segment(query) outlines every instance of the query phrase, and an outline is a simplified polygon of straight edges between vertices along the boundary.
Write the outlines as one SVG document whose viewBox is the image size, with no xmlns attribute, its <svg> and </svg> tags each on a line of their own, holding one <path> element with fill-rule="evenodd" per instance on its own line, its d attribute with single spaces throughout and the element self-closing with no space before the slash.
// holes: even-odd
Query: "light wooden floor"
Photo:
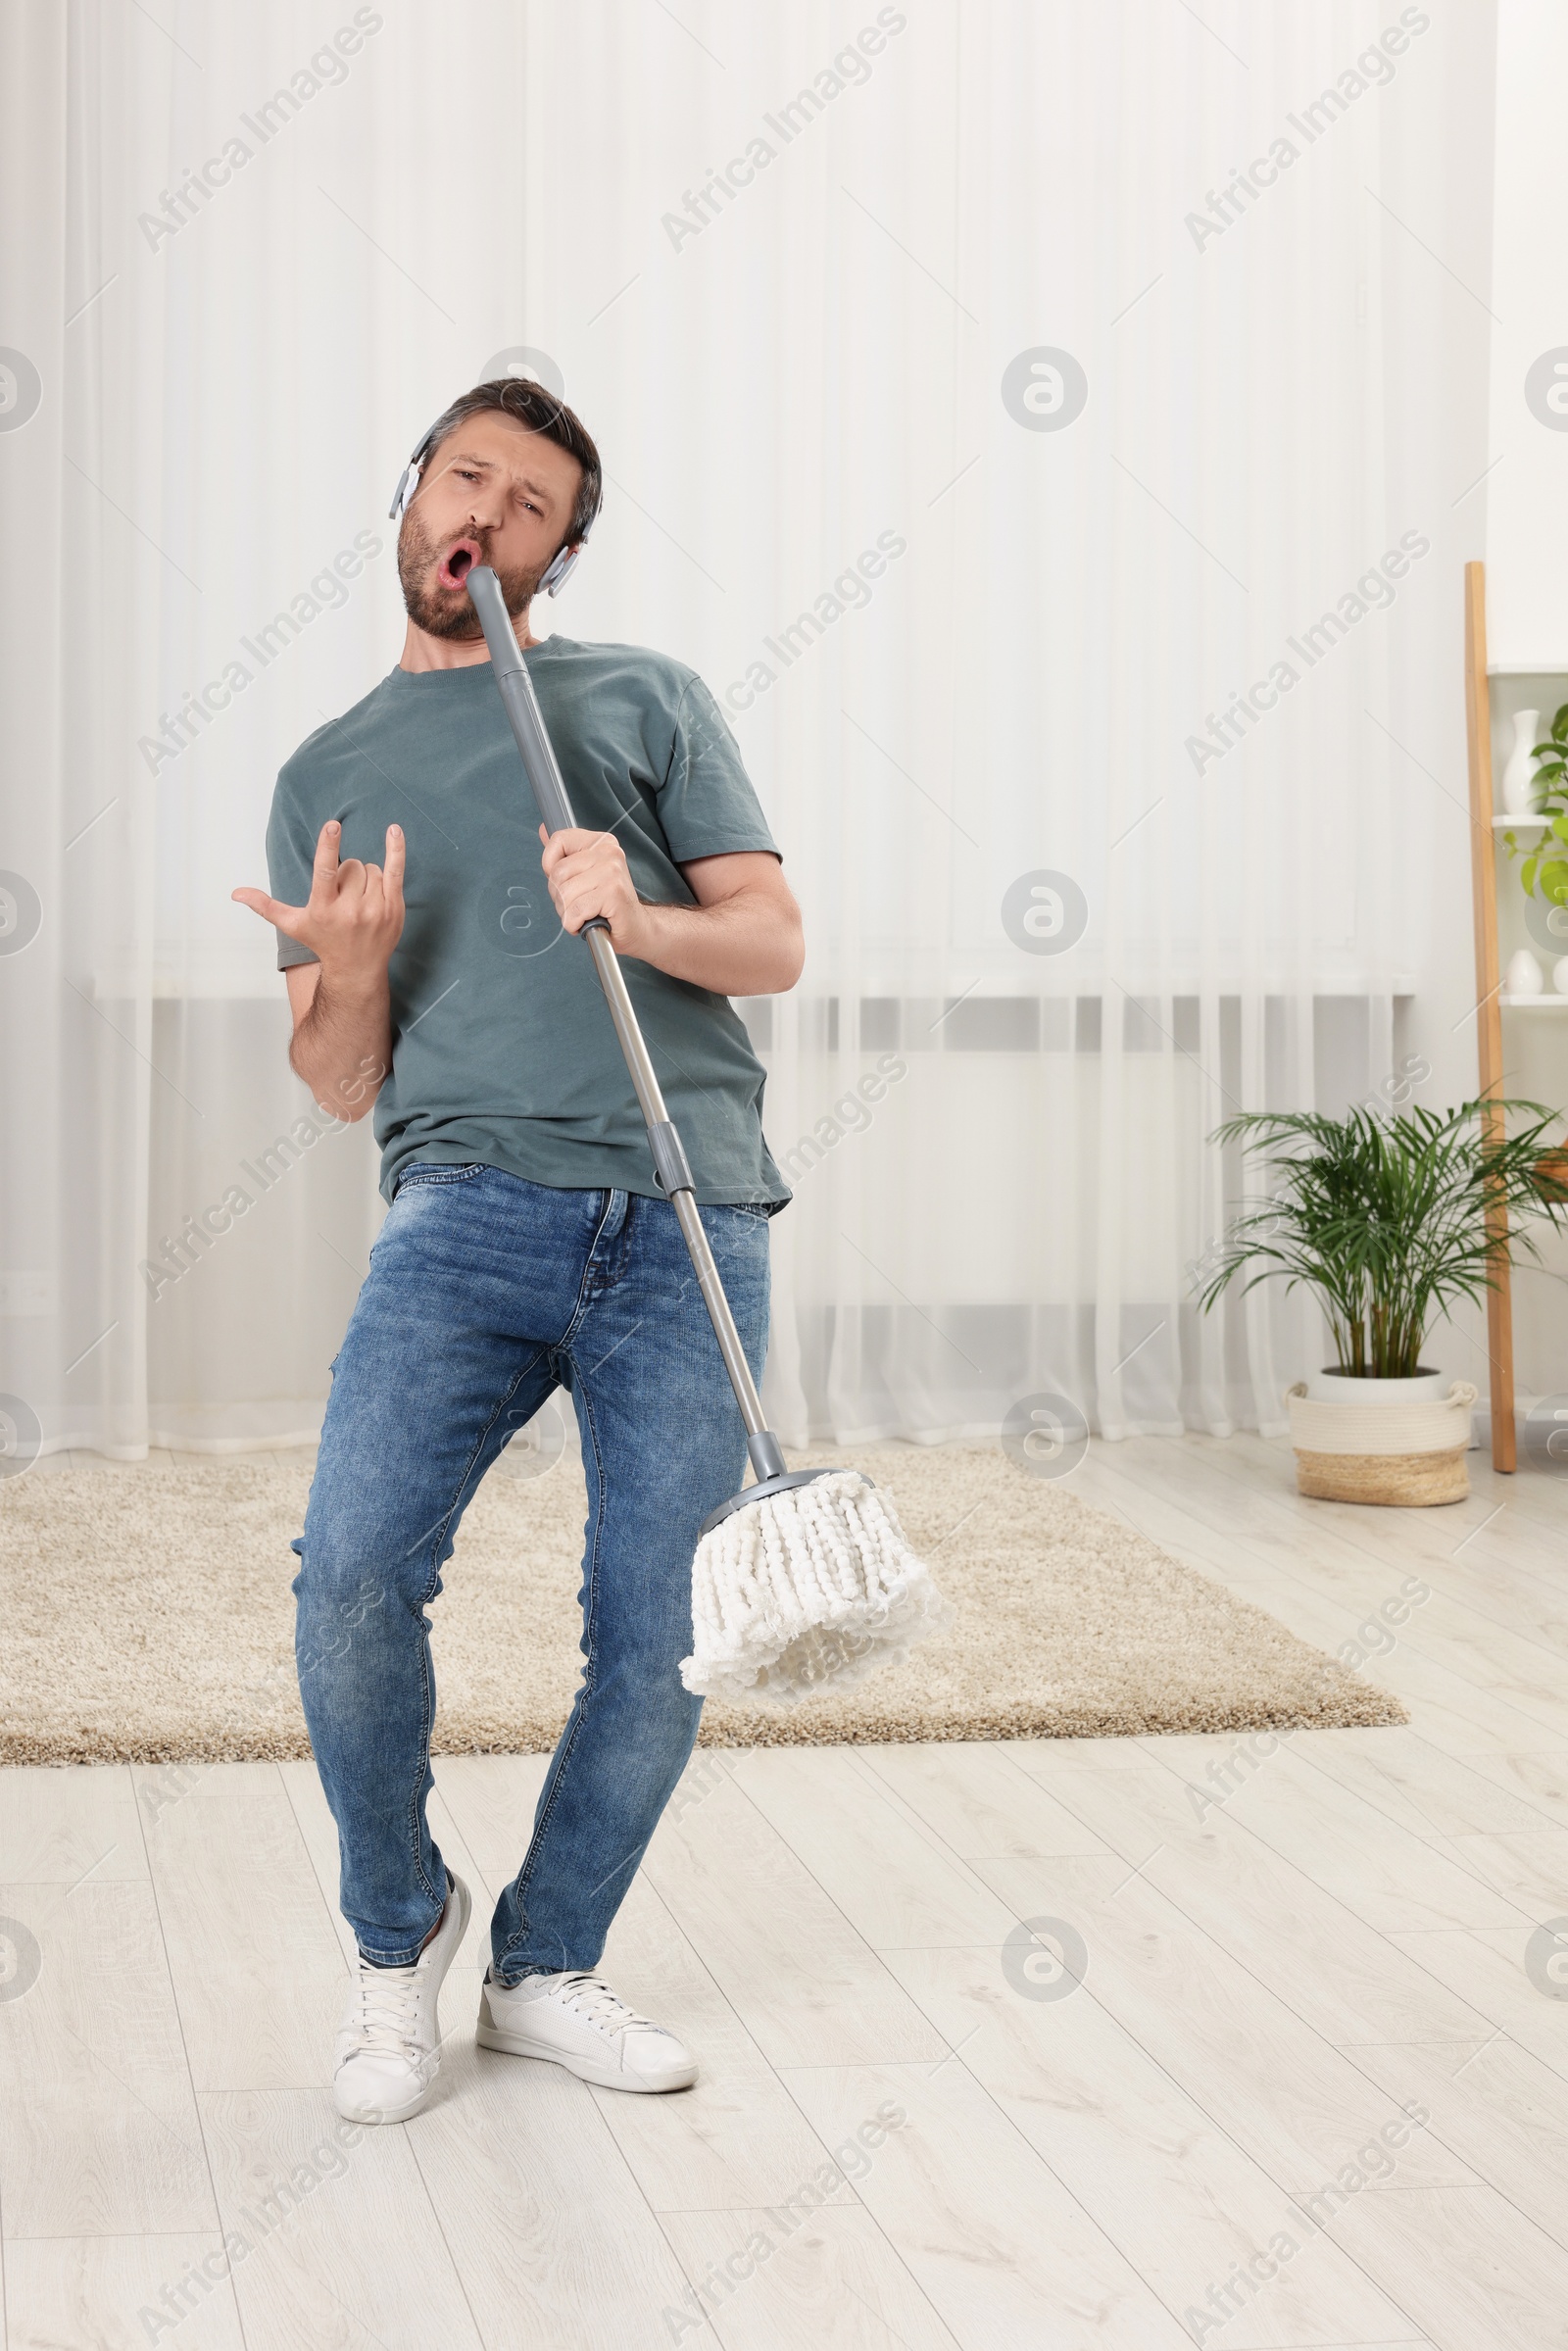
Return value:
<svg viewBox="0 0 1568 2351">
<path fill-rule="evenodd" d="M 1497 1481 L 1474 1453 L 1472 1500 L 1445 1511 L 1358 1511 L 1298 1501 L 1282 1445 L 1191 1439 L 1094 1446 L 1073 1486 L 1325 1647 L 1379 1644 L 1370 1674 L 1409 1703 L 1410 1729 L 1296 1734 L 1260 1756 L 1230 1737 L 700 1755 L 615 1928 L 605 1972 L 700 2053 L 701 2085 L 666 2099 L 599 2093 L 548 2067 L 476 2052 L 470 2035 L 492 1899 L 519 1860 L 542 1760 L 470 1757 L 437 1764 L 436 1835 L 475 1894 L 475 1920 L 442 2000 L 447 2048 L 434 2103 L 414 2122 L 336 2146 L 325 2080 L 351 1942 L 335 1912 L 336 1843 L 312 1764 L 0 1773 L 0 1911 L 36 1936 L 42 1966 L 21 1997 L 0 1988 L 0 2202 L 8 2351 L 171 2343 L 180 2351 L 566 2351 L 682 2344 L 848 2351 L 1395 2345 L 1504 2351 L 1568 2344 L 1568 1999 L 1554 1997 L 1541 1927 L 1568 1911 L 1568 1487 L 1535 1473 Z M 1082 1984 L 1006 1942 L 1023 1921 L 1064 1922 L 1088 1954 Z M 897 2123 L 869 2155 L 847 2151 L 879 2112 Z M 855 2178 L 812 2204 L 835 2148 Z"/>
</svg>

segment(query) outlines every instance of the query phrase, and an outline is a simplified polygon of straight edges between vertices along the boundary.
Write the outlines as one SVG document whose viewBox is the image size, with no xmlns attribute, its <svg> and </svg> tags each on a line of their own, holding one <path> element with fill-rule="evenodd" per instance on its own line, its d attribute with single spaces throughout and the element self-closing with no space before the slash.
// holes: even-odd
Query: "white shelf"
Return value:
<svg viewBox="0 0 1568 2351">
<path fill-rule="evenodd" d="M 1551 820 L 1547 816 L 1530 814 L 1522 815 L 1501 814 L 1493 816 L 1492 825 L 1497 829 L 1517 827 L 1544 829 Z"/>
<path fill-rule="evenodd" d="M 1558 658 L 1525 661 L 1516 660 L 1488 661 L 1488 677 L 1557 677 L 1568 676 L 1568 662 Z"/>
<path fill-rule="evenodd" d="M 1546 991 L 1540 995 L 1521 995 L 1499 994 L 1498 1003 L 1503 1006 L 1514 1008 L 1554 1008 L 1560 1010 L 1568 1010 L 1568 996 L 1559 995 L 1551 991 Z"/>
</svg>

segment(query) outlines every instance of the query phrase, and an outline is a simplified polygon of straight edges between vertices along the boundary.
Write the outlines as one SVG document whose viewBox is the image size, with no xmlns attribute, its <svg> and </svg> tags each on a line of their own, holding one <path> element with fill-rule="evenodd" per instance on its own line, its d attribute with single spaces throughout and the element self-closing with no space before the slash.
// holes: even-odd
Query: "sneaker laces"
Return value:
<svg viewBox="0 0 1568 2351">
<path fill-rule="evenodd" d="M 358 1973 L 357 1998 L 350 2026 L 358 2047 L 407 2056 L 416 2041 L 417 1967 L 387 1969 L 361 1960 Z"/>
<path fill-rule="evenodd" d="M 590 2024 L 617 2033 L 636 2026 L 659 2031 L 652 2021 L 633 2008 L 612 1989 L 604 1980 L 590 1971 L 576 1971 L 558 1979 L 553 1994 Z"/>
</svg>

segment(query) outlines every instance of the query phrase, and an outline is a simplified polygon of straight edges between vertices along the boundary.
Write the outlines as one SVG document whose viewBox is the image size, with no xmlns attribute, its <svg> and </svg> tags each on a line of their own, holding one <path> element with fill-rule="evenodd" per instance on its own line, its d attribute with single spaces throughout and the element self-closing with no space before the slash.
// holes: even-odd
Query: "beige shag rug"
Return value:
<svg viewBox="0 0 1568 2351">
<path fill-rule="evenodd" d="M 853 1458 L 893 1496 L 907 1533 L 957 1610 L 954 1629 L 847 1691 L 778 1713 L 707 1702 L 702 1739 L 720 1745 L 1088 1736 L 1403 1723 L 1401 1704 L 1066 1489 L 1020 1473 L 994 1446 L 893 1446 L 864 1447 Z M 310 1481 L 307 1468 L 222 1464 L 31 1474 L 0 1485 L 0 1763 L 211 1760 L 308 1756 L 294 1669 L 291 1538 L 300 1530 Z M 572 1700 L 579 1669 L 577 1593 L 586 1497 L 571 1457 L 532 1482 L 492 1473 L 468 1510 L 431 1613 L 438 1701 L 435 1752 L 537 1752 L 553 1747 Z M 810 1456 L 820 1463 L 851 1458 L 827 1447 Z"/>
</svg>

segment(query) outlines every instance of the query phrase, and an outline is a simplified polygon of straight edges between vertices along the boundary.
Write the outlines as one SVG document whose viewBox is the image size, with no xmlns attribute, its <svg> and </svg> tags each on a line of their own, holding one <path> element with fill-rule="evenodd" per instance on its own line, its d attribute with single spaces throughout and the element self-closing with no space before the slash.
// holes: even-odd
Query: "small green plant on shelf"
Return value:
<svg viewBox="0 0 1568 2351">
<path fill-rule="evenodd" d="M 1433 1322 L 1462 1300 L 1478 1301 L 1494 1283 L 1499 1256 L 1540 1255 L 1534 1235 L 1515 1227 L 1500 1245 L 1488 1230 L 1488 1207 L 1568 1222 L 1568 1187 L 1544 1136 L 1563 1114 L 1527 1101 L 1494 1101 L 1491 1111 L 1529 1115 L 1521 1131 L 1498 1137 L 1476 1100 L 1440 1113 L 1420 1106 L 1391 1117 L 1360 1107 L 1338 1119 L 1314 1112 L 1243 1114 L 1217 1129 L 1211 1142 L 1241 1145 L 1272 1177 L 1272 1198 L 1244 1200 L 1217 1251 L 1201 1266 L 1198 1304 L 1206 1312 L 1243 1269 L 1253 1269 L 1243 1291 L 1274 1277 L 1314 1291 L 1327 1316 L 1341 1374 L 1371 1379 L 1413 1378 L 1421 1368 L 1421 1348 Z"/>
<path fill-rule="evenodd" d="M 1550 907 L 1568 906 L 1568 706 L 1567 702 L 1555 711 L 1548 740 L 1535 747 L 1532 756 L 1536 763 L 1533 789 L 1534 814 L 1545 818 L 1545 830 L 1529 845 L 1520 845 L 1511 829 L 1502 835 L 1511 857 L 1521 857 L 1520 882 L 1526 898 L 1539 897 Z"/>
</svg>

